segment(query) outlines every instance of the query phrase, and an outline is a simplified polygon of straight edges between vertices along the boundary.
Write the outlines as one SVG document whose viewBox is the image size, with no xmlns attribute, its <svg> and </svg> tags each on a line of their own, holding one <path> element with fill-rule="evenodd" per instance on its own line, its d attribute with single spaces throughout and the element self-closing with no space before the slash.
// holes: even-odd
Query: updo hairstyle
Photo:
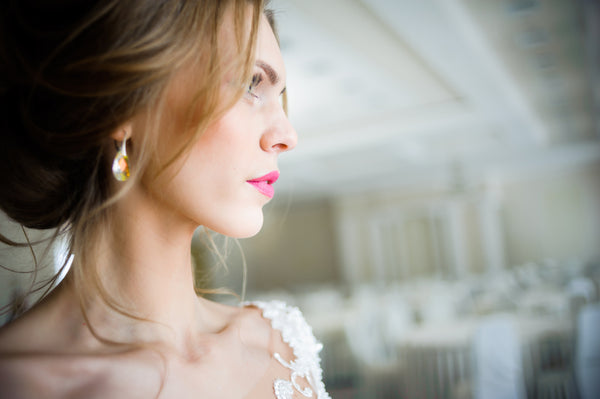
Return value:
<svg viewBox="0 0 600 399">
<path fill-rule="evenodd" d="M 257 32 L 264 5 L 260 0 L 2 0 L 0 8 L 0 208 L 15 222 L 34 229 L 64 229 L 68 230 L 69 252 L 75 256 L 77 289 L 81 291 L 93 286 L 102 291 L 97 272 L 93 267 L 95 237 L 108 227 L 106 221 L 114 200 L 119 194 L 111 175 L 111 163 L 116 151 L 111 135 L 133 117 L 142 113 L 147 115 L 146 130 L 131 143 L 135 157 L 132 169 L 133 178 L 124 184 L 131 184 L 147 167 L 156 154 L 165 90 L 177 69 L 191 63 L 198 66 L 197 93 L 190 108 L 202 110 L 195 129 L 182 133 L 181 148 L 173 154 L 180 157 L 205 128 L 241 96 L 252 72 Z M 233 9 L 234 54 L 226 54 L 219 32 L 229 9 Z M 241 83 L 224 108 L 219 93 L 225 73 Z"/>
</svg>

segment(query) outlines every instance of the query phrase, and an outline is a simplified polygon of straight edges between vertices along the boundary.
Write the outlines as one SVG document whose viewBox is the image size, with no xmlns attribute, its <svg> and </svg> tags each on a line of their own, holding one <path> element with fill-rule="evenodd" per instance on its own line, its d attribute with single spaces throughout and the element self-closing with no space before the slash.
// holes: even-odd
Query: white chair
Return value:
<svg viewBox="0 0 600 399">
<path fill-rule="evenodd" d="M 475 331 L 473 342 L 473 364 L 472 397 L 476 399 L 517 399 L 524 398 L 525 392 L 521 352 L 521 347 L 516 324 L 512 316 L 500 314 L 486 317 Z"/>
<path fill-rule="evenodd" d="M 369 366 L 378 366 L 387 363 L 391 360 L 390 352 L 386 345 L 382 322 L 383 312 L 377 291 L 369 287 L 365 287 L 356 291 L 351 299 L 352 311 L 345 323 L 345 331 L 347 340 L 351 350 L 359 360 Z"/>
<path fill-rule="evenodd" d="M 600 303 L 594 303 L 583 306 L 578 316 L 575 359 L 575 374 L 578 388 L 581 399 L 594 399 L 600 397 Z"/>
<path fill-rule="evenodd" d="M 590 278 L 580 276 L 570 280 L 565 290 L 568 299 L 569 311 L 575 328 L 577 324 L 577 319 L 581 309 L 584 306 L 588 303 L 594 302 L 596 298 L 596 288 L 594 283 Z"/>
<path fill-rule="evenodd" d="M 385 311 L 381 304 L 379 292 L 374 287 L 364 287 L 356 291 L 351 300 L 353 311 L 346 320 L 344 332 L 351 352 L 358 361 L 358 366 L 360 370 L 358 397 L 372 398 L 381 397 L 397 397 L 401 384 L 402 373 L 401 366 L 398 362 L 394 347 L 390 347 L 386 341 L 384 326 L 382 321 L 385 316 Z"/>
<path fill-rule="evenodd" d="M 414 321 L 413 310 L 398 288 L 391 288 L 386 291 L 382 298 L 381 304 L 382 308 L 382 318 L 381 320 L 384 338 L 387 344 L 391 347 L 396 347 L 398 342 L 400 342 L 404 336 L 414 325 Z"/>
<path fill-rule="evenodd" d="M 584 298 L 588 302 L 593 302 L 596 298 L 596 288 L 594 282 L 590 279 L 586 277 L 577 277 L 570 280 L 567 286 L 566 291 L 569 296 L 579 296 Z"/>
</svg>

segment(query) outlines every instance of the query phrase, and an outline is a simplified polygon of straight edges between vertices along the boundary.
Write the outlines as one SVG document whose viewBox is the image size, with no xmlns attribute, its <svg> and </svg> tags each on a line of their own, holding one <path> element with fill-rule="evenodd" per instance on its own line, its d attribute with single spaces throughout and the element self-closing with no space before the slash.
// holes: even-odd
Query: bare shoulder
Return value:
<svg viewBox="0 0 600 399">
<path fill-rule="evenodd" d="M 304 324 L 304 320 L 298 309 L 279 301 L 271 302 L 249 302 L 246 307 L 248 314 L 248 325 L 252 324 L 252 329 L 247 330 L 253 335 L 254 339 L 259 340 L 268 350 L 272 354 L 277 353 L 287 359 L 293 359 L 293 349 L 290 345 L 289 336 L 290 329 L 295 330 L 298 325 L 298 321 Z"/>
<path fill-rule="evenodd" d="M 39 308 L 45 305 L 38 304 L 23 314 L 18 318 L 0 327 L 0 387 L 0 398 L 64 397 L 64 389 L 57 391 L 57 388 L 64 385 L 60 379 L 65 370 L 65 363 L 55 354 L 62 349 L 55 338 L 60 335 L 60 328 L 52 324 L 46 313 Z"/>
<path fill-rule="evenodd" d="M 79 378 L 75 381 L 68 378 L 64 360 L 55 358 L 51 356 L 30 353 L 10 354 L 3 353 L 0 357 L 0 385 L 2 388 L 0 391 L 0 398 L 36 398 L 40 397 L 49 398 L 57 398 L 69 396 L 68 393 L 74 389 L 83 379 Z"/>
<path fill-rule="evenodd" d="M 273 330 L 269 320 L 264 318 L 261 309 L 251 306 L 245 306 L 239 320 L 242 331 L 241 338 L 247 343 L 268 350 L 270 349 L 273 332 Z"/>
<path fill-rule="evenodd" d="M 32 361 L 27 361 L 23 358 L 16 358 L 13 356 L 8 356 L 3 353 L 0 357 L 0 385 L 2 388 L 0 391 L 0 398 L 25 398 L 42 397 L 44 392 L 48 397 L 52 397 L 48 389 L 42 385 L 41 381 L 38 377 L 39 363 Z"/>
<path fill-rule="evenodd" d="M 0 399 L 33 398 L 84 398 L 89 399 L 111 397 L 115 392 L 119 392 L 130 398 L 154 397 L 160 389 L 160 363 L 146 355 L 138 353 L 132 354 L 128 353 L 108 355 L 69 355 L 49 353 L 9 353 L 5 352 L 0 355 Z"/>
<path fill-rule="evenodd" d="M 102 398 L 116 387 L 122 392 L 130 386 L 130 382 L 137 380 L 146 382 L 137 386 L 158 390 L 160 383 L 152 384 L 152 381 L 160 381 L 156 359 L 152 361 L 144 358 L 143 354 L 122 353 L 100 354 L 81 350 L 73 336 L 69 334 L 69 328 L 63 328 L 66 323 L 60 320 L 51 308 L 39 310 L 34 308 L 0 329 L 0 395 L 0 399 L 33 398 Z M 144 397 L 152 397 L 152 392 L 140 389 L 148 395 Z M 138 397 L 134 391 L 129 397 Z"/>
<path fill-rule="evenodd" d="M 34 398 L 38 397 L 53 398 L 65 397 L 70 388 L 80 383 L 76 382 L 83 380 L 79 377 L 77 381 L 69 380 L 69 368 L 65 360 L 57 356 L 32 352 L 3 350 L 0 356 L 0 391 L 0 398 Z M 81 375 L 85 375 L 85 370 L 82 371 Z"/>
</svg>

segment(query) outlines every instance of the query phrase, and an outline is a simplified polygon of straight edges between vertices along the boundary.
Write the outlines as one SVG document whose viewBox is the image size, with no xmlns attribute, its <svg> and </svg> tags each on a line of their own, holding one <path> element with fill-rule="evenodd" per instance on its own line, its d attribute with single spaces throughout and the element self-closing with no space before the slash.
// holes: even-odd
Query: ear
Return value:
<svg viewBox="0 0 600 399">
<path fill-rule="evenodd" d="M 114 140 L 118 142 L 122 142 L 124 139 L 128 139 L 131 138 L 132 134 L 133 124 L 130 120 L 120 126 L 111 133 L 110 137 Z"/>
</svg>

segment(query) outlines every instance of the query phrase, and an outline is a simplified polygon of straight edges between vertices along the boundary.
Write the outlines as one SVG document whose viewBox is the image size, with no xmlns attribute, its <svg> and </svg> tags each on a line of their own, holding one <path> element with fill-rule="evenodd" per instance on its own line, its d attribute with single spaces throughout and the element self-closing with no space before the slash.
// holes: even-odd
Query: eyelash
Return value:
<svg viewBox="0 0 600 399">
<path fill-rule="evenodd" d="M 262 75 L 259 73 L 255 73 L 252 77 L 251 81 L 248 87 L 247 93 L 254 97 L 258 97 L 259 96 L 254 93 L 254 89 L 255 89 L 259 86 L 263 79 Z"/>
</svg>

